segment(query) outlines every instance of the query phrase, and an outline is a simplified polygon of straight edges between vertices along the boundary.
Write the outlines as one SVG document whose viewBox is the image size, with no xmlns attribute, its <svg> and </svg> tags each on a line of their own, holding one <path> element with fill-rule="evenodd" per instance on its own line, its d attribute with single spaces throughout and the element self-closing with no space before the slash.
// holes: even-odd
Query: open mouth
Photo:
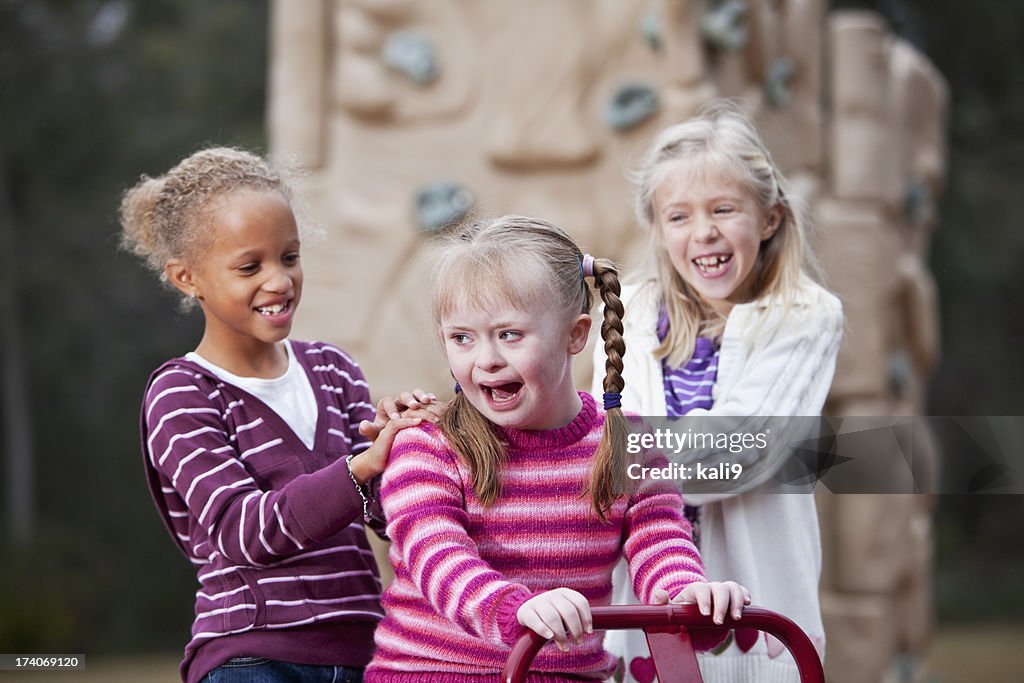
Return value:
<svg viewBox="0 0 1024 683">
<path fill-rule="evenodd" d="M 269 317 L 282 315 L 290 310 L 291 304 L 291 300 L 285 302 L 254 308 L 261 315 Z"/>
<path fill-rule="evenodd" d="M 717 255 L 704 256 L 691 260 L 701 273 L 709 275 L 715 275 L 721 273 L 728 265 L 732 259 L 732 254 Z"/>
<path fill-rule="evenodd" d="M 483 390 L 495 404 L 509 403 L 515 400 L 524 384 L 517 382 L 510 382 L 504 384 L 493 386 L 482 386 Z"/>
</svg>

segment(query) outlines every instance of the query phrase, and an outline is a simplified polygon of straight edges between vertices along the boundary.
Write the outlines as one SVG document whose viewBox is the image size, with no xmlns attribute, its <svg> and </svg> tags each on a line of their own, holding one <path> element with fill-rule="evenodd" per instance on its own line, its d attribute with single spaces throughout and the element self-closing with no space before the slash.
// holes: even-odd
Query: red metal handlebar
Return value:
<svg viewBox="0 0 1024 683">
<path fill-rule="evenodd" d="M 669 604 L 656 606 L 642 605 L 591 607 L 594 630 L 643 629 L 650 634 L 669 628 L 681 628 L 684 635 L 687 628 L 724 631 L 740 626 L 769 633 L 780 640 L 791 652 L 799 670 L 801 683 L 825 683 L 821 661 L 813 644 L 804 632 L 791 620 L 775 612 L 757 607 L 745 607 L 741 619 L 735 620 L 727 616 L 723 625 L 715 624 L 710 616 L 701 615 L 696 605 Z M 526 630 L 513 647 L 502 673 L 503 683 L 525 683 L 532 659 L 548 641 L 531 630 Z M 698 671 L 694 680 L 700 680 Z"/>
</svg>

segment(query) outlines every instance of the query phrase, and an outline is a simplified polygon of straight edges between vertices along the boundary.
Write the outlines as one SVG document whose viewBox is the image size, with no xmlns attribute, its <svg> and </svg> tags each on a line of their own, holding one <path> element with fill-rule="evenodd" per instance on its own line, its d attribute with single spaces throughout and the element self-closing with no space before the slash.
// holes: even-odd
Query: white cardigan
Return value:
<svg viewBox="0 0 1024 683">
<path fill-rule="evenodd" d="M 790 311 L 767 299 L 734 306 L 728 317 L 722 337 L 713 408 L 689 413 L 716 416 L 786 416 L 819 415 L 831 384 L 843 327 L 842 305 L 837 298 L 809 280 L 803 281 Z M 704 494 L 687 496 L 687 503 L 701 505 L 701 553 L 710 580 L 737 580 L 751 591 L 753 604 L 775 610 L 794 620 L 824 652 L 824 634 L 818 597 L 821 551 L 817 514 L 812 494 L 775 494 L 747 493 L 736 495 Z M 656 331 L 659 293 L 653 280 L 623 289 L 625 354 L 622 408 L 645 416 L 665 416 L 666 408 L 661 360 L 652 353 L 659 344 Z M 794 664 L 779 642 L 760 637 L 746 655 L 734 643 L 722 655 L 702 655 L 701 663 L 706 681 L 798 681 Z M 639 641 L 610 632 L 607 645 L 613 653 L 627 656 L 627 675 L 630 658 L 648 656 L 631 646 Z M 616 572 L 614 602 L 636 602 L 622 564 Z M 594 355 L 594 394 L 601 395 L 605 360 L 603 345 L 597 344 Z"/>
</svg>

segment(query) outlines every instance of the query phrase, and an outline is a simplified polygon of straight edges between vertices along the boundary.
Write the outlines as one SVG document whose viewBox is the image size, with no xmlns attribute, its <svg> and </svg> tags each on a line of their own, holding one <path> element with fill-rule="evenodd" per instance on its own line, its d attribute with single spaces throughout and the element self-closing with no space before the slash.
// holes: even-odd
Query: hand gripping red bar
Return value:
<svg viewBox="0 0 1024 683">
<path fill-rule="evenodd" d="M 737 620 L 727 617 L 722 625 L 715 624 L 710 616 L 701 615 L 696 605 L 657 605 L 641 605 L 592 607 L 594 630 L 642 629 L 647 636 L 659 681 L 663 683 L 701 683 L 702 679 L 688 629 L 724 631 L 740 626 L 769 633 L 782 642 L 792 654 L 799 670 L 801 683 L 824 683 L 824 674 L 821 661 L 811 641 L 794 622 L 778 613 L 752 606 L 744 608 L 741 618 Z M 530 665 L 536 655 L 547 641 L 532 630 L 526 630 L 513 647 L 502 673 L 504 683 L 525 683 Z"/>
</svg>

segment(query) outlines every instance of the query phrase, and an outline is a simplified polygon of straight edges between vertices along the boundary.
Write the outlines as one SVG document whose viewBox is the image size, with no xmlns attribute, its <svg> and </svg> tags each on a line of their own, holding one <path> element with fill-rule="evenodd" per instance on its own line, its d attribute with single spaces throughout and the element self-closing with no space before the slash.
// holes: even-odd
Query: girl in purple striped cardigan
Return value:
<svg viewBox="0 0 1024 683">
<path fill-rule="evenodd" d="M 611 673 L 613 660 L 602 648 L 602 636 L 592 632 L 590 605 L 610 602 L 612 570 L 623 551 L 628 559 L 636 591 L 649 603 L 694 602 L 720 622 L 728 611 L 737 616 L 750 595 L 735 582 L 707 583 L 678 492 L 653 482 L 625 495 L 618 484 L 624 471 L 626 426 L 616 400 L 621 390 L 622 324 L 617 271 L 610 261 L 585 256 L 562 230 L 544 221 L 510 215 L 500 219 L 463 225 L 448 233 L 434 268 L 433 308 L 458 395 L 439 424 L 403 430 L 396 437 L 381 489 L 395 578 L 382 599 L 387 614 L 376 632 L 377 651 L 365 674 L 368 682 L 385 683 L 428 680 L 460 683 L 497 681 L 511 645 L 525 627 L 554 640 L 535 660 L 532 681 L 600 680 Z M 589 277 L 593 277 L 607 311 L 601 331 L 608 357 L 603 409 L 589 394 L 574 390 L 571 361 L 585 346 L 591 325 Z"/>
<path fill-rule="evenodd" d="M 197 570 L 196 616 L 180 673 L 187 682 L 359 680 L 372 652 L 374 627 L 382 617 L 379 574 L 362 525 L 383 527 L 374 492 L 396 430 L 419 423 L 413 418 L 387 419 L 399 407 L 385 399 L 375 410 L 359 366 L 336 346 L 287 340 L 301 295 L 300 232 L 283 178 L 265 160 L 237 149 L 213 148 L 196 152 L 159 178 L 144 178 L 123 198 L 121 213 L 125 245 L 139 255 L 192 306 L 199 304 L 206 324 L 197 350 L 164 363 L 152 374 L 145 395 L 141 422 L 147 479 L 166 528 Z M 432 397 L 419 393 L 414 398 L 429 404 Z M 403 395 L 412 408 L 420 405 L 412 396 Z"/>
</svg>

